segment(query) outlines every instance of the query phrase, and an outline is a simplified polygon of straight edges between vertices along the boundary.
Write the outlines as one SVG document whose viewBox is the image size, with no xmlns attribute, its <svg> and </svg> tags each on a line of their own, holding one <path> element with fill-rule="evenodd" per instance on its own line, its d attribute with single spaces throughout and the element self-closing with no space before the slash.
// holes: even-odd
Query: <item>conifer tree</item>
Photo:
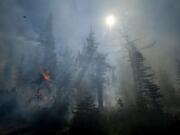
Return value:
<svg viewBox="0 0 180 135">
<path fill-rule="evenodd" d="M 93 97 L 87 92 L 83 93 L 77 102 L 76 107 L 74 112 L 74 116 L 72 121 L 71 132 L 74 134 L 97 134 L 98 124 L 98 112 L 96 107 L 94 103 Z"/>
<path fill-rule="evenodd" d="M 155 109 L 156 110 L 162 109 L 161 98 L 160 90 L 159 86 L 155 83 L 154 77 L 154 73 L 152 71 L 150 66 L 146 66 L 146 65 L 144 62 L 145 60 L 141 52 L 137 49 L 135 45 L 136 45 L 135 42 L 130 42 L 127 38 L 128 44 L 128 49 L 130 57 L 132 69 L 133 69 L 133 73 L 135 85 L 135 87 L 137 95 L 137 105 L 138 105 L 142 108 L 146 107 Z"/>
<path fill-rule="evenodd" d="M 87 38 L 82 50 L 79 54 L 77 58 L 77 62 L 79 67 L 79 76 L 78 76 L 76 85 L 78 86 L 79 85 L 80 87 L 80 84 L 86 82 L 86 83 L 91 91 L 93 90 L 94 92 L 97 91 L 97 97 L 99 108 L 103 108 L 103 90 L 105 81 L 105 77 L 107 69 L 107 68 L 111 67 L 106 63 L 106 55 L 103 54 L 99 52 L 98 48 L 98 44 L 96 42 L 93 32 L 90 32 Z"/>
<path fill-rule="evenodd" d="M 57 68 L 57 61 L 55 51 L 55 43 L 53 33 L 53 20 L 52 15 L 49 15 L 49 16 L 45 25 L 45 27 L 40 36 L 40 40 L 43 50 L 42 48 L 43 55 L 43 59 L 41 64 L 40 62 L 40 66 L 42 66 L 43 70 L 47 70 L 50 74 L 53 79 L 55 79 L 55 76 Z"/>
</svg>

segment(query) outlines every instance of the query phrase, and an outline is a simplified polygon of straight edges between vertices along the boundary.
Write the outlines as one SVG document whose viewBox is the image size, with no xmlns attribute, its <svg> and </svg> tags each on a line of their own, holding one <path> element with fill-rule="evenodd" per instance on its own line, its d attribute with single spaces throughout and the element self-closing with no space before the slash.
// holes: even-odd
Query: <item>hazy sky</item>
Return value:
<svg viewBox="0 0 180 135">
<path fill-rule="evenodd" d="M 90 0 L 92 1 L 86 0 L 30 0 L 1 0 L 0 5 L 1 9 L 0 16 L 0 24 L 1 32 L 4 32 L 16 30 L 18 34 L 19 33 L 25 34 L 29 31 L 39 32 L 43 25 L 46 19 L 51 11 L 54 16 L 55 23 L 57 28 L 61 28 L 60 30 L 64 32 L 73 34 L 76 33 L 81 34 L 78 32 L 85 31 L 81 35 L 85 34 L 91 25 L 95 29 L 101 29 L 104 22 L 103 21 L 104 16 L 108 14 L 113 13 L 117 16 L 120 25 L 121 20 L 126 20 L 133 27 L 139 28 L 138 31 L 144 31 L 144 28 L 148 29 L 151 32 L 157 33 L 159 37 L 160 36 L 164 36 L 160 34 L 172 34 L 178 37 L 180 32 L 180 27 L 179 25 L 180 21 L 180 17 L 179 13 L 180 9 L 180 1 L 176 0 Z M 27 16 L 27 19 L 23 18 L 23 16 Z"/>
<path fill-rule="evenodd" d="M 180 0 L 0 0 L 0 39 L 4 38 L 14 40 L 21 40 L 36 41 L 40 33 L 44 28 L 45 23 L 47 18 L 50 13 L 52 13 L 54 20 L 54 33 L 56 40 L 57 46 L 62 44 L 70 46 L 72 49 L 76 49 L 80 48 L 84 41 L 87 35 L 91 28 L 95 31 L 98 40 L 101 44 L 101 48 L 106 52 L 112 53 L 118 47 L 111 44 L 119 44 L 114 31 L 107 35 L 107 29 L 105 25 L 104 19 L 106 15 L 113 13 L 117 18 L 117 23 L 114 29 L 122 28 L 122 24 L 127 26 L 129 33 L 135 38 L 143 37 L 143 43 L 147 43 L 157 39 L 157 47 L 155 47 L 153 52 L 159 57 L 166 57 L 168 52 L 171 56 L 175 47 L 179 46 L 180 26 Z M 114 40 L 111 42 L 106 42 L 110 40 Z"/>
</svg>

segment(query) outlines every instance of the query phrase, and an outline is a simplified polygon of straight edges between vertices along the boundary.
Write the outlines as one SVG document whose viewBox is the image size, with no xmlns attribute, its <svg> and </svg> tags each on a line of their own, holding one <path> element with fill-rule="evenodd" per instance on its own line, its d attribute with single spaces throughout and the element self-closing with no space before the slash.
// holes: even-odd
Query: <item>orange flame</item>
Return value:
<svg viewBox="0 0 180 135">
<path fill-rule="evenodd" d="M 43 79 L 50 82 L 51 80 L 50 76 L 48 71 L 46 70 L 47 71 L 42 72 Z"/>
<path fill-rule="evenodd" d="M 41 66 L 40 65 L 40 69 L 43 79 L 49 82 L 51 82 L 51 78 L 48 70 L 43 70 Z"/>
</svg>

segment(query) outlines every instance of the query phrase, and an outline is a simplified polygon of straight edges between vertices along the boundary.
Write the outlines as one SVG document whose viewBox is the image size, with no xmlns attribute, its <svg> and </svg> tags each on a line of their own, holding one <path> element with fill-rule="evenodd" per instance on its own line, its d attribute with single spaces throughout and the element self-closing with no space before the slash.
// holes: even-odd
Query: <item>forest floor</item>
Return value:
<svg viewBox="0 0 180 135">
<path fill-rule="evenodd" d="M 25 123 L 9 123 L 5 124 L 0 124 L 0 135 L 69 135 L 69 126 L 65 126 L 60 128 L 60 127 L 52 125 L 46 125 L 40 126 L 42 125 L 36 125 Z M 153 132 L 152 131 L 153 135 L 161 135 L 159 134 L 163 133 L 163 135 L 179 135 L 180 133 L 180 120 L 178 120 L 165 131 L 159 132 Z M 143 130 L 137 133 L 131 135 L 144 135 L 144 133 L 148 133 L 142 129 L 140 130 Z M 147 134 L 145 135 L 149 135 L 151 134 L 150 132 Z M 131 130 L 130 128 L 129 130 Z"/>
</svg>

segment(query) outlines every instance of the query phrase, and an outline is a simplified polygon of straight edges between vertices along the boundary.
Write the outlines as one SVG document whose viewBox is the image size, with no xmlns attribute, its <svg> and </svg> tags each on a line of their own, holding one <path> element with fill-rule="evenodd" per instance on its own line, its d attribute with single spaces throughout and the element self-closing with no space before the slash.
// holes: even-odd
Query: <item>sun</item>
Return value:
<svg viewBox="0 0 180 135">
<path fill-rule="evenodd" d="M 116 17 L 112 14 L 110 15 L 108 15 L 105 20 L 106 24 L 109 28 L 110 29 L 115 25 L 116 21 Z"/>
</svg>

